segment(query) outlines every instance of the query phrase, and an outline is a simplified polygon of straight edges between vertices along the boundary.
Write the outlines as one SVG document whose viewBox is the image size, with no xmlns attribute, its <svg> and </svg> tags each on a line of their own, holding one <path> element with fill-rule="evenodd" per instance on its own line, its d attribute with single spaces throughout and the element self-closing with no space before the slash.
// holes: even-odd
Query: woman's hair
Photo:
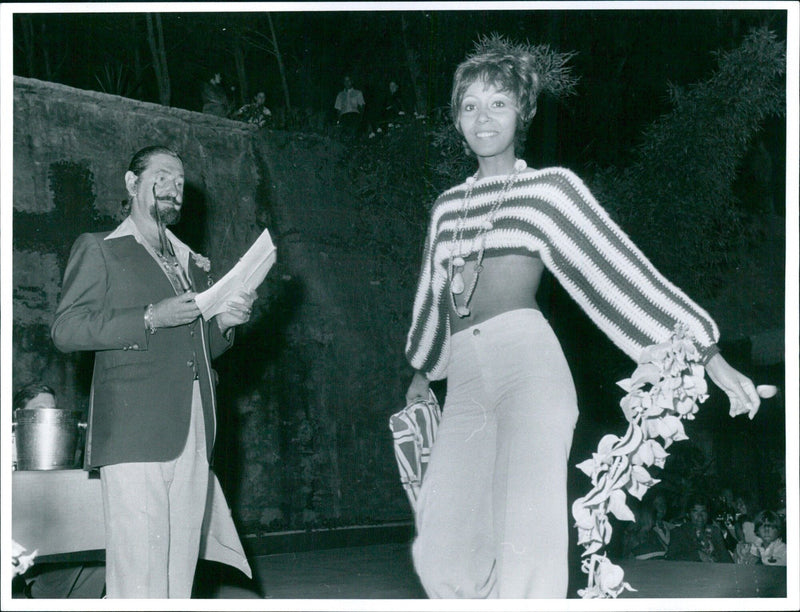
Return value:
<svg viewBox="0 0 800 612">
<path fill-rule="evenodd" d="M 40 394 L 45 393 L 55 396 L 55 391 L 48 385 L 40 383 L 29 383 L 18 389 L 13 398 L 12 406 L 14 410 L 20 409 L 24 409 L 28 402 Z"/>
<path fill-rule="evenodd" d="M 450 105 L 452 121 L 460 134 L 459 118 L 461 103 L 468 87 L 478 80 L 495 86 L 499 90 L 507 93 L 517 102 L 518 118 L 515 139 L 516 154 L 521 154 L 529 125 L 537 110 L 537 100 L 540 93 L 546 91 L 556 96 L 572 94 L 577 81 L 570 73 L 570 68 L 565 65 L 573 54 L 554 53 L 547 45 L 516 44 L 497 34 L 479 38 L 474 50 L 457 68 L 454 74 Z"/>
<path fill-rule="evenodd" d="M 771 525 L 776 527 L 781 534 L 783 531 L 783 522 L 780 516 L 775 512 L 768 510 L 761 510 L 756 516 L 754 520 L 754 529 L 757 535 L 761 527 L 765 525 Z"/>
<path fill-rule="evenodd" d="M 152 157 L 159 154 L 171 155 L 183 163 L 181 156 L 174 150 L 168 147 L 161 145 L 152 145 L 143 148 L 136 152 L 132 158 L 129 164 L 128 170 L 138 177 L 146 170 Z M 127 214 L 130 211 L 131 201 L 130 197 L 121 202 L 123 214 Z"/>
</svg>

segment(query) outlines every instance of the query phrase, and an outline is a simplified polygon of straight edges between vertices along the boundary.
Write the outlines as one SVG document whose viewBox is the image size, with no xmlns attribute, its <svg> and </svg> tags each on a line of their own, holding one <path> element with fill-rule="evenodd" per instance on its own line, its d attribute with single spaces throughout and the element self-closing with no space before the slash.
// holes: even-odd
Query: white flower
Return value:
<svg viewBox="0 0 800 612">
<path fill-rule="evenodd" d="M 197 253 L 192 252 L 192 257 L 196 265 L 207 273 L 210 272 L 211 266 L 210 259 L 201 255 Z"/>
<path fill-rule="evenodd" d="M 654 465 L 663 469 L 668 454 L 665 449 L 674 442 L 687 439 L 682 420 L 692 420 L 699 406 L 708 396 L 708 386 L 705 379 L 705 370 L 699 362 L 699 353 L 687 329 L 679 324 L 668 341 L 646 347 L 639 356 L 638 365 L 631 376 L 616 383 L 627 392 L 619 404 L 630 425 L 623 439 L 610 434 L 602 437 L 592 458 L 579 463 L 577 467 L 591 478 L 592 488 L 588 494 L 573 503 L 572 512 L 578 532 L 578 541 L 585 549 L 583 556 L 592 555 L 582 563 L 583 572 L 589 574 L 588 587 L 577 592 L 584 598 L 599 598 L 616 597 L 626 589 L 633 590 L 623 579 L 623 570 L 596 553 L 610 541 L 612 527 L 607 519 L 609 513 L 621 520 L 635 520 L 626 503 L 626 492 L 641 500 L 648 489 L 660 481 L 651 476 L 647 468 Z"/>
</svg>

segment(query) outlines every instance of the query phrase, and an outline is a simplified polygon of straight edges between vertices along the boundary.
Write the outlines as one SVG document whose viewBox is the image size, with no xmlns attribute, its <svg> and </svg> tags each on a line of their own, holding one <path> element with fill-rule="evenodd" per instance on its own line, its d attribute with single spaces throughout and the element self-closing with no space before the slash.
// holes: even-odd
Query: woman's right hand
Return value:
<svg viewBox="0 0 800 612">
<path fill-rule="evenodd" d="M 406 404 L 409 405 L 418 401 L 427 401 L 429 398 L 429 382 L 425 375 L 418 371 L 416 371 L 406 393 Z"/>
</svg>

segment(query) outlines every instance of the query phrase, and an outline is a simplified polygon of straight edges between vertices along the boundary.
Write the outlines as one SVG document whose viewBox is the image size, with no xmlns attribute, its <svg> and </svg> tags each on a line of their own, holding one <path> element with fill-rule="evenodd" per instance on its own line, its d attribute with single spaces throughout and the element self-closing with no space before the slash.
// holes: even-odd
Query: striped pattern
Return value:
<svg viewBox="0 0 800 612">
<path fill-rule="evenodd" d="M 393 436 L 395 455 L 400 473 L 401 483 L 407 494 L 413 510 L 416 511 L 417 500 L 422 481 L 430 458 L 430 450 L 433 445 L 441 416 L 441 410 L 434 394 L 430 390 L 430 400 L 412 403 L 390 417 L 390 427 Z"/>
<path fill-rule="evenodd" d="M 667 340 L 678 322 L 687 325 L 705 364 L 717 352 L 718 328 L 709 315 L 657 271 L 644 255 L 611 219 L 576 175 L 565 168 L 549 168 L 520 175 L 495 218 L 494 228 L 485 235 L 487 252 L 522 248 L 541 257 L 546 266 L 593 321 L 621 350 L 636 361 L 643 347 Z M 447 268 L 466 185 L 462 184 L 443 193 L 435 203 L 423 258 L 423 265 L 414 304 L 412 324 L 407 338 L 406 355 L 412 366 L 433 380 L 444 379 L 449 358 L 449 311 L 447 299 Z M 476 236 L 503 184 L 503 176 L 482 178 L 475 183 L 464 233 L 467 243 Z M 469 251 L 476 252 L 477 243 Z"/>
</svg>

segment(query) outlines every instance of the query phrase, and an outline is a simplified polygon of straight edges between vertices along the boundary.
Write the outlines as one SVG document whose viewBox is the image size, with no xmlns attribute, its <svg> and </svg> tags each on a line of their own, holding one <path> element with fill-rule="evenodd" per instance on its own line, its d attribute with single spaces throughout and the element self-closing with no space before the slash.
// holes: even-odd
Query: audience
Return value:
<svg viewBox="0 0 800 612">
<path fill-rule="evenodd" d="M 714 523 L 709 521 L 709 505 L 704 497 L 695 495 L 690 499 L 688 507 L 688 521 L 671 531 L 669 545 L 666 558 L 672 560 L 713 562 L 732 562 L 732 558 L 725 545 L 721 529 Z"/>
</svg>

